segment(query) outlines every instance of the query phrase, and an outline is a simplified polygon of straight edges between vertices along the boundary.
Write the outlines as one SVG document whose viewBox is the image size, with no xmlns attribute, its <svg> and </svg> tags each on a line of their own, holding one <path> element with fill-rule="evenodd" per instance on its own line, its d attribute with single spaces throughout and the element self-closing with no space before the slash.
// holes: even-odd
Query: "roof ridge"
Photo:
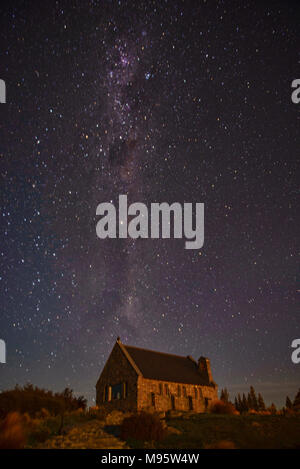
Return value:
<svg viewBox="0 0 300 469">
<path fill-rule="evenodd" d="M 186 356 L 175 354 L 168 353 L 166 352 L 161 352 L 156 350 L 141 348 L 143 347 L 138 347 L 122 343 L 123 346 L 125 347 L 129 347 L 140 350 L 148 352 L 156 353 L 157 354 L 166 355 L 174 357 L 182 358 L 187 359 L 192 356 Z"/>
<path fill-rule="evenodd" d="M 125 356 L 133 368 L 134 368 L 138 375 L 144 376 L 143 375 L 143 374 L 139 368 L 135 361 L 131 356 L 129 352 L 126 348 L 126 345 L 121 342 L 119 338 L 118 338 L 116 342 L 119 346 L 123 352 Z"/>
</svg>

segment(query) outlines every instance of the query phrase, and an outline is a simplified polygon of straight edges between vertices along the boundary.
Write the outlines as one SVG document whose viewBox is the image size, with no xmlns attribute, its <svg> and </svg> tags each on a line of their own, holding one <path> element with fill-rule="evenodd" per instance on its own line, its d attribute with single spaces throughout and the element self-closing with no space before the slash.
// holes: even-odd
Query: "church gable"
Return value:
<svg viewBox="0 0 300 469">
<path fill-rule="evenodd" d="M 122 345 L 117 341 L 105 365 L 96 385 L 97 396 L 96 397 L 96 402 L 98 406 L 105 404 L 107 404 L 116 408 L 129 408 L 136 406 L 137 396 L 137 385 L 138 371 L 130 361 L 130 360 L 122 348 Z"/>
</svg>

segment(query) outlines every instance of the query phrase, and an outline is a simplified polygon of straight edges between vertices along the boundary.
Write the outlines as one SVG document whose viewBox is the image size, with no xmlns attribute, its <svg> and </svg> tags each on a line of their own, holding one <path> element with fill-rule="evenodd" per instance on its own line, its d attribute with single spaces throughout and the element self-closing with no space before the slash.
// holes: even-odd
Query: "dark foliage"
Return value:
<svg viewBox="0 0 300 469">
<path fill-rule="evenodd" d="M 286 398 L 286 408 L 288 409 L 292 409 L 292 408 L 293 405 L 291 400 L 288 395 Z"/>
<path fill-rule="evenodd" d="M 217 400 L 213 402 L 210 408 L 210 412 L 214 414 L 223 414 L 234 415 L 236 412 L 236 410 L 233 404 L 232 403 L 221 400 Z"/>
<path fill-rule="evenodd" d="M 243 393 L 242 398 L 240 394 L 235 398 L 234 403 L 235 407 L 240 413 L 244 413 L 250 411 L 262 412 L 266 410 L 265 402 L 264 401 L 263 396 L 259 393 L 257 397 L 255 390 L 253 386 L 250 386 L 250 391 L 247 396 Z"/>
<path fill-rule="evenodd" d="M 141 412 L 124 419 L 121 428 L 121 439 L 126 440 L 133 439 L 139 441 L 160 441 L 166 436 L 166 432 L 160 419 L 156 415 L 145 412 Z"/>
<path fill-rule="evenodd" d="M 251 409 L 257 411 L 259 410 L 258 406 L 258 402 L 257 398 L 256 393 L 253 386 L 250 386 L 250 392 L 248 393 L 247 402 L 249 411 Z"/>
<path fill-rule="evenodd" d="M 295 397 L 293 404 L 293 409 L 299 411 L 300 411 L 300 388 L 296 396 Z"/>
<path fill-rule="evenodd" d="M 225 402 L 229 402 L 229 394 L 227 388 L 225 388 L 221 390 L 220 400 Z"/>
<path fill-rule="evenodd" d="M 28 384 L 23 387 L 16 386 L 14 390 L 5 391 L 0 393 L 0 418 L 4 418 L 8 413 L 16 411 L 22 414 L 27 413 L 32 416 L 44 409 L 48 411 L 53 415 L 63 414 L 64 412 L 76 410 L 80 408 L 85 409 L 88 402 L 81 396 L 77 398 L 73 395 L 73 391 L 67 387 L 62 393 L 55 393 Z"/>
<path fill-rule="evenodd" d="M 264 400 L 261 394 L 259 392 L 258 397 L 258 411 L 262 412 L 266 410 L 266 408 Z"/>
</svg>

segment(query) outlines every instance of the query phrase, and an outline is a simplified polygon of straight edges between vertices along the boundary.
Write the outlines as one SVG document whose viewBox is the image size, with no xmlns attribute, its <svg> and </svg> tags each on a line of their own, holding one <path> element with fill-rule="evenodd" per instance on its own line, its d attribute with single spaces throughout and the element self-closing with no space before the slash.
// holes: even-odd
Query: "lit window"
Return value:
<svg viewBox="0 0 300 469">
<path fill-rule="evenodd" d="M 126 399 L 128 395 L 128 384 L 127 382 L 123 382 L 123 398 Z"/>
</svg>

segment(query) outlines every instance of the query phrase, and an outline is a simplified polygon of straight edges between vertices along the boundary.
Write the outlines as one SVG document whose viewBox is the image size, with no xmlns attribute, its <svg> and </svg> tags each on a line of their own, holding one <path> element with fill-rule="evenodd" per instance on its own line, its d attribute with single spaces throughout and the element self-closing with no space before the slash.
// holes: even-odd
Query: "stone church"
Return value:
<svg viewBox="0 0 300 469">
<path fill-rule="evenodd" d="M 153 351 L 126 345 L 118 338 L 100 376 L 96 385 L 96 402 L 99 407 L 105 406 L 109 410 L 117 409 L 127 411 L 154 410 L 158 411 L 177 410 L 200 412 L 206 411 L 211 401 L 217 399 L 217 385 L 213 382 L 209 359 L 202 357 L 197 361 L 190 356 L 185 357 Z"/>
</svg>

